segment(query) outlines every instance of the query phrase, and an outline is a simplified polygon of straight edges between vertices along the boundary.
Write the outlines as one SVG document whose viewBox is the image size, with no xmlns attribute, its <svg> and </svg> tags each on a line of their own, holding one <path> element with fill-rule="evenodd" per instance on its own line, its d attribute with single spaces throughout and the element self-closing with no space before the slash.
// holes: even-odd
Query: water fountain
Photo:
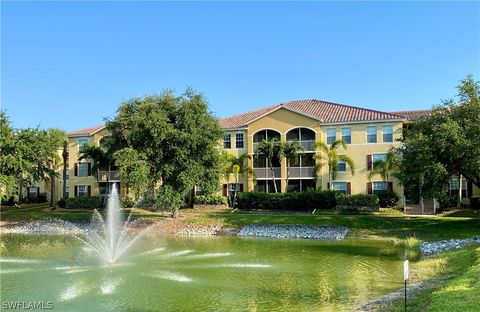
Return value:
<svg viewBox="0 0 480 312">
<path fill-rule="evenodd" d="M 106 219 L 95 209 L 91 221 L 91 227 L 86 233 L 85 238 L 78 236 L 88 247 L 109 264 L 113 264 L 137 241 L 151 228 L 149 226 L 138 233 L 134 234 L 127 233 L 136 225 L 136 221 L 131 221 L 131 212 L 124 223 L 122 220 L 122 213 L 120 207 L 120 203 L 119 196 L 116 184 L 114 184 L 108 199 L 106 214 Z"/>
</svg>

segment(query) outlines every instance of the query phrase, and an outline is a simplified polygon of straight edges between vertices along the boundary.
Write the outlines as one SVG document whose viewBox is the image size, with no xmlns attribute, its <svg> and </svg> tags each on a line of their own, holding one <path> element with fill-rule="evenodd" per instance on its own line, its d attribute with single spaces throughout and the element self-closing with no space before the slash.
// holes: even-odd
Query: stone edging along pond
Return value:
<svg viewBox="0 0 480 312">
<path fill-rule="evenodd" d="M 312 239 L 335 240 L 344 239 L 348 231 L 348 228 L 341 226 L 320 226 L 298 225 L 293 225 L 280 224 L 276 225 L 248 225 L 243 227 L 237 235 L 240 237 L 260 237 L 269 238 L 286 239 L 295 238 Z"/>
</svg>

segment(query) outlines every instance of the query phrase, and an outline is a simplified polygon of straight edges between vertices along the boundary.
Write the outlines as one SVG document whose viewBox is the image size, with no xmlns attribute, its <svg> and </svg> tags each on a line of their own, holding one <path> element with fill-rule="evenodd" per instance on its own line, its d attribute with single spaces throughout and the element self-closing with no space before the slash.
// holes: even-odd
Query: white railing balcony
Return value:
<svg viewBox="0 0 480 312">
<path fill-rule="evenodd" d="M 119 182 L 120 180 L 120 178 L 119 171 L 114 170 L 116 171 L 98 171 L 98 177 L 100 182 Z"/>
<path fill-rule="evenodd" d="M 314 171 L 315 167 L 311 166 L 312 167 L 291 167 L 289 173 L 289 178 L 312 178 L 314 175 Z"/>
<path fill-rule="evenodd" d="M 272 179 L 273 177 L 271 168 L 254 168 L 255 178 L 258 179 Z M 275 175 L 275 179 L 280 179 L 281 177 L 281 168 L 279 167 L 274 167 L 273 170 Z"/>
</svg>

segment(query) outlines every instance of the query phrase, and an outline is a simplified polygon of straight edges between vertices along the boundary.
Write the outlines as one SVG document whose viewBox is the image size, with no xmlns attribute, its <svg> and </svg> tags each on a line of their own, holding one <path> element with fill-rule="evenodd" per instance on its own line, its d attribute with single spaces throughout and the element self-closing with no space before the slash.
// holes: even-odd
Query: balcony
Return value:
<svg viewBox="0 0 480 312">
<path fill-rule="evenodd" d="M 119 171 L 114 170 L 116 171 L 98 171 L 98 177 L 100 182 L 119 182 L 120 180 L 120 178 Z"/>
<path fill-rule="evenodd" d="M 254 142 L 253 145 L 253 151 L 256 152 L 257 148 L 257 146 L 262 142 Z M 274 145 L 278 145 L 281 143 L 279 142 Z"/>
<path fill-rule="evenodd" d="M 272 170 L 269 168 L 254 168 L 255 178 L 258 179 L 272 179 Z M 279 167 L 274 167 L 273 170 L 275 175 L 275 179 L 280 179 L 281 177 L 281 168 Z"/>
<path fill-rule="evenodd" d="M 289 174 L 289 178 L 312 178 L 314 175 L 314 171 L 315 167 L 311 166 L 312 167 L 291 167 L 290 170 Z"/>
<path fill-rule="evenodd" d="M 315 141 L 313 140 L 307 140 L 303 141 L 298 141 L 303 147 L 305 151 L 314 151 L 314 147 Z"/>
</svg>

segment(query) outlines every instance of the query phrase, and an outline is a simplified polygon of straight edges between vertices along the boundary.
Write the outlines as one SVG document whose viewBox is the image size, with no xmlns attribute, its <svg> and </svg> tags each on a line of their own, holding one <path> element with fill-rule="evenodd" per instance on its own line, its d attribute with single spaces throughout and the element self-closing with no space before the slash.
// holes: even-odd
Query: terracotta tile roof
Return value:
<svg viewBox="0 0 480 312">
<path fill-rule="evenodd" d="M 319 119 L 322 123 L 350 122 L 376 120 L 401 119 L 405 118 L 401 115 L 357 107 L 341 104 L 317 100 L 300 100 L 290 101 L 241 114 L 236 115 L 219 120 L 221 128 L 237 128 L 244 127 L 251 122 L 259 117 L 282 107 L 291 110 Z"/>
<path fill-rule="evenodd" d="M 409 121 L 413 121 L 417 119 L 422 117 L 429 116 L 433 113 L 432 112 L 431 110 L 412 110 L 410 111 L 404 111 L 390 112 L 393 114 L 404 116 Z"/>
<path fill-rule="evenodd" d="M 85 136 L 91 135 L 105 127 L 105 125 L 100 125 L 98 126 L 97 126 L 80 130 L 78 130 L 70 132 L 67 133 L 67 136 L 76 136 L 87 135 Z"/>
</svg>

